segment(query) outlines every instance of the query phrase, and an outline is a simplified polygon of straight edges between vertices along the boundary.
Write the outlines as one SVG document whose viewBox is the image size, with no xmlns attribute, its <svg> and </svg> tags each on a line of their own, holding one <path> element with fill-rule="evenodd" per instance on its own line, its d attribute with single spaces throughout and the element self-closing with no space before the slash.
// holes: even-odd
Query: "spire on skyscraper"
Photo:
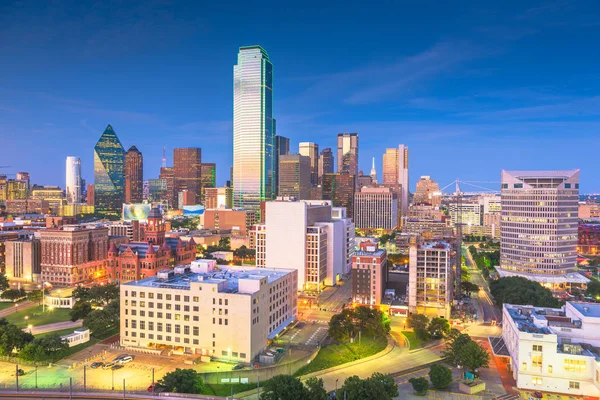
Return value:
<svg viewBox="0 0 600 400">
<path fill-rule="evenodd" d="M 373 185 L 378 183 L 377 178 L 377 174 L 375 166 L 375 157 L 373 157 L 372 160 L 372 166 L 370 174 Z"/>
</svg>

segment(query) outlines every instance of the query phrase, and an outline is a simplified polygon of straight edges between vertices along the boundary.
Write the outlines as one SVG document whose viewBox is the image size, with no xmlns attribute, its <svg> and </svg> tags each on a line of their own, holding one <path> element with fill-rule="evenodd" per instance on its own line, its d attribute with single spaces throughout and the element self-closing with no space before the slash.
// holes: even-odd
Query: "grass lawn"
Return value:
<svg viewBox="0 0 600 400">
<path fill-rule="evenodd" d="M 50 310 L 46 306 L 46 312 L 42 312 L 42 305 L 38 306 L 14 313 L 6 317 L 7 321 L 21 328 L 25 328 L 28 325 L 38 326 L 57 322 L 61 322 L 70 320 L 70 309 L 56 309 Z M 24 316 L 28 316 L 28 320 L 25 320 Z"/>
<path fill-rule="evenodd" d="M 3 310 L 12 307 L 13 307 L 15 306 L 13 305 L 18 303 L 8 302 L 0 302 L 0 310 Z"/>
<path fill-rule="evenodd" d="M 370 337 L 363 336 L 360 345 L 357 343 L 331 344 L 326 346 L 321 349 L 313 361 L 296 372 L 295 376 L 299 376 L 329 368 L 363 358 L 373 355 L 383 350 L 387 345 L 387 337 L 381 337 L 374 339 Z"/>
<path fill-rule="evenodd" d="M 422 347 L 423 344 L 420 338 L 419 339 L 415 333 L 416 332 L 408 331 L 402 331 L 402 333 L 408 340 L 410 344 L 409 350 L 412 350 L 417 348 Z"/>
</svg>

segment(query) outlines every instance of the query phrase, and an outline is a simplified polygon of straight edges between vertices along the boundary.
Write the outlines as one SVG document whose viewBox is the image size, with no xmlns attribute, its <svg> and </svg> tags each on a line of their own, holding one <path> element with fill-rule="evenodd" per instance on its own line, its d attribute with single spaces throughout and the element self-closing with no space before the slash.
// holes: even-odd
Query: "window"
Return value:
<svg viewBox="0 0 600 400">
<path fill-rule="evenodd" d="M 140 297 L 141 298 L 145 298 L 145 292 L 140 292 L 139 298 Z"/>
<path fill-rule="evenodd" d="M 184 307 L 184 311 L 187 312 L 189 312 L 190 309 L 188 305 L 185 305 Z"/>
<path fill-rule="evenodd" d="M 175 301 L 181 301 L 181 296 L 179 295 L 175 295 Z"/>
<path fill-rule="evenodd" d="M 154 322 L 148 322 L 148 330 L 149 330 L 153 331 L 154 329 Z"/>
<path fill-rule="evenodd" d="M 175 314 L 175 320 L 180 320 L 181 318 L 181 314 Z"/>
<path fill-rule="evenodd" d="M 136 320 L 132 320 L 131 322 L 131 326 L 133 329 L 137 329 L 137 322 Z"/>
<path fill-rule="evenodd" d="M 199 322 L 197 321 L 199 321 L 199 317 L 196 315 L 193 316 L 193 321 Z"/>
<path fill-rule="evenodd" d="M 161 323 L 157 323 L 157 331 L 162 332 L 163 328 L 163 324 Z"/>
<path fill-rule="evenodd" d="M 148 298 L 153 299 L 154 297 L 154 293 L 148 293 Z"/>
<path fill-rule="evenodd" d="M 552 373 L 553 371 L 553 367 L 552 365 L 548 365 L 548 373 Z"/>
<path fill-rule="evenodd" d="M 527 369 L 527 364 L 526 362 L 522 362 L 521 370 L 524 371 L 528 370 Z"/>
<path fill-rule="evenodd" d="M 199 328 L 197 327 L 193 327 L 193 335 L 195 336 L 199 336 Z"/>
<path fill-rule="evenodd" d="M 181 326 L 179 325 L 175 325 L 175 332 L 176 334 L 180 334 L 181 332 L 180 330 Z"/>
<path fill-rule="evenodd" d="M 197 306 L 193 306 L 193 311 L 195 312 L 199 312 L 199 307 Z"/>
<path fill-rule="evenodd" d="M 565 371 L 574 372 L 585 372 L 587 368 L 587 364 L 586 360 L 565 359 L 564 362 L 564 369 Z"/>
<path fill-rule="evenodd" d="M 240 353 L 240 358 L 245 359 L 246 357 L 246 353 Z"/>
<path fill-rule="evenodd" d="M 542 383 L 542 378 L 540 377 L 532 377 L 532 384 L 537 385 L 541 385 Z"/>
<path fill-rule="evenodd" d="M 542 366 L 542 357 L 541 355 L 537 355 L 532 357 L 532 367 L 536 367 L 541 368 Z"/>
<path fill-rule="evenodd" d="M 163 296 L 161 293 L 158 293 L 157 295 L 157 299 L 162 300 Z"/>
<path fill-rule="evenodd" d="M 502 189 L 508 189 L 508 184 L 502 184 Z"/>
<path fill-rule="evenodd" d="M 543 351 L 542 348 L 543 348 L 542 345 L 533 345 L 532 348 L 533 346 L 532 350 L 537 352 L 541 352 Z"/>
<path fill-rule="evenodd" d="M 565 183 L 564 187 L 567 189 L 570 189 L 571 188 L 571 184 L 569 183 Z"/>
<path fill-rule="evenodd" d="M 162 340 L 162 335 L 157 335 L 157 340 Z"/>
<path fill-rule="evenodd" d="M 189 326 L 185 325 L 187 326 L 184 326 L 184 333 L 185 335 L 189 335 L 190 333 L 190 331 Z"/>
<path fill-rule="evenodd" d="M 194 345 L 198 345 L 199 344 L 199 340 L 197 339 L 193 339 L 193 343 Z"/>
<path fill-rule="evenodd" d="M 188 296 L 184 296 L 184 302 L 186 302 L 186 303 L 190 301 L 190 297 Z"/>
<path fill-rule="evenodd" d="M 172 305 L 170 304 L 166 304 L 165 308 L 168 310 L 171 310 L 172 309 Z"/>
<path fill-rule="evenodd" d="M 523 188 L 523 184 L 521 183 L 515 183 L 514 186 L 514 188 Z"/>
<path fill-rule="evenodd" d="M 166 319 L 172 319 L 172 314 L 170 313 L 166 313 Z"/>
<path fill-rule="evenodd" d="M 137 315 L 137 311 L 135 310 L 131 310 L 131 314 L 132 316 L 136 316 Z"/>
<path fill-rule="evenodd" d="M 173 297 L 169 294 L 166 294 L 166 300 L 171 300 L 172 298 Z"/>
<path fill-rule="evenodd" d="M 178 311 L 180 311 L 181 310 L 181 306 L 178 304 L 175 305 L 175 310 Z"/>
<path fill-rule="evenodd" d="M 198 296 L 194 296 L 193 299 L 194 302 L 199 302 L 199 297 Z"/>
<path fill-rule="evenodd" d="M 145 316 L 145 311 L 144 310 L 140 310 L 140 316 L 143 317 Z"/>
<path fill-rule="evenodd" d="M 166 336 L 165 340 L 167 341 L 171 341 L 172 339 L 172 337 L 170 336 Z"/>
<path fill-rule="evenodd" d="M 573 381 L 569 381 L 569 388 L 572 389 L 580 389 L 580 383 L 578 382 Z"/>
<path fill-rule="evenodd" d="M 166 331 L 167 333 L 171 333 L 172 329 L 172 325 L 170 324 L 166 324 Z M 166 339 L 169 340 L 171 339 Z"/>
</svg>

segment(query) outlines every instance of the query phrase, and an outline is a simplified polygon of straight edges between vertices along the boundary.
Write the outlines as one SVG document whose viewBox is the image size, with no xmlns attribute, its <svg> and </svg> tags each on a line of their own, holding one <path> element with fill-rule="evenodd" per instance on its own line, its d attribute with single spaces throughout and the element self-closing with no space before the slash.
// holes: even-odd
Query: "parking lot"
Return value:
<svg viewBox="0 0 600 400">
<path fill-rule="evenodd" d="M 315 347 L 323 341 L 327 335 L 327 326 L 310 322 L 299 322 L 295 327 L 287 330 L 284 334 L 279 337 L 278 342 L 283 345 L 287 344 L 292 345 L 309 346 L 313 346 Z"/>
</svg>

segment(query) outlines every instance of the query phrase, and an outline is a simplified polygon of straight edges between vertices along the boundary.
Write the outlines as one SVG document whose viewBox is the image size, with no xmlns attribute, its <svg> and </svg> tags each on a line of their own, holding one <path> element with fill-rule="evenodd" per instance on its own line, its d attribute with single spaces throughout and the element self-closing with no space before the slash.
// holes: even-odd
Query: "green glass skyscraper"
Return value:
<svg viewBox="0 0 600 400">
<path fill-rule="evenodd" d="M 125 159 L 125 151 L 121 143 L 111 125 L 108 125 L 94 148 L 94 173 L 95 211 L 100 213 L 115 214 L 120 214 L 125 198 L 124 169 Z"/>
</svg>

